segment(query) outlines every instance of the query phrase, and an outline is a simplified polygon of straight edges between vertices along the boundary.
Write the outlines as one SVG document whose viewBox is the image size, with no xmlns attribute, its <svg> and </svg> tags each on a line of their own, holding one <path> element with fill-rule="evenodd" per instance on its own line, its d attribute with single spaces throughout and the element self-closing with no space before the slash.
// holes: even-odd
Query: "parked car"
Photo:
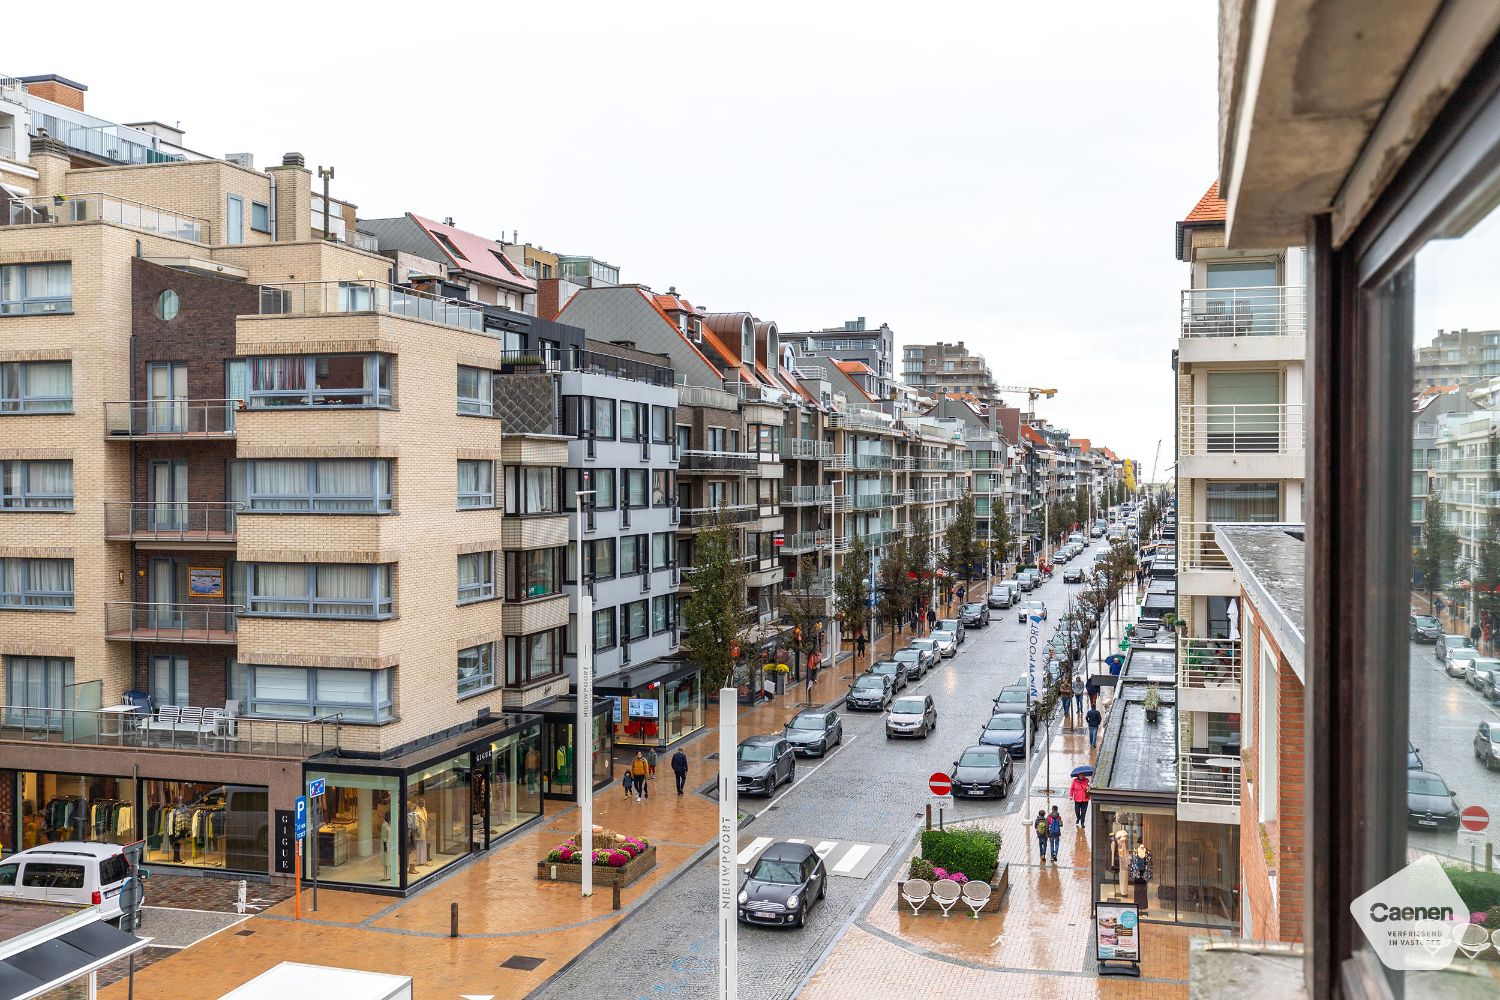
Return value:
<svg viewBox="0 0 1500 1000">
<path fill-rule="evenodd" d="M 960 618 L 945 618 L 938 621 L 937 630 L 942 631 L 949 631 L 954 633 L 956 641 L 960 646 L 966 641 L 966 629 L 964 624 Z"/>
<path fill-rule="evenodd" d="M 1027 593 L 1033 590 L 1039 580 L 1039 575 L 1033 570 L 1023 570 L 1018 573 L 1017 580 L 1019 586 L 1020 592 Z"/>
<path fill-rule="evenodd" d="M 937 713 L 932 697 L 924 694 L 907 694 L 895 700 L 886 716 L 885 731 L 888 740 L 897 736 L 919 736 L 924 739 L 937 727 Z"/>
<path fill-rule="evenodd" d="M 1445 661 L 1450 650 L 1467 648 L 1472 649 L 1473 644 L 1467 635 L 1453 634 L 1444 634 L 1437 639 L 1434 644 L 1434 656 L 1440 662 Z"/>
<path fill-rule="evenodd" d="M 1010 607 L 1013 602 L 1015 592 L 1009 584 L 1000 584 L 992 587 L 989 594 L 987 602 L 990 608 L 1003 609 Z"/>
<path fill-rule="evenodd" d="M 1045 602 L 1038 599 L 1022 602 L 1018 607 L 1018 620 L 1024 624 L 1032 614 L 1038 616 L 1045 621 L 1048 617 L 1048 612 Z"/>
<path fill-rule="evenodd" d="M 991 619 L 988 603 L 970 603 L 963 605 L 960 611 L 960 623 L 969 628 L 981 628 L 987 626 Z"/>
<path fill-rule="evenodd" d="M 738 896 L 738 921 L 755 924 L 803 926 L 810 911 L 825 898 L 828 876 L 824 862 L 811 845 L 777 841 L 763 851 L 742 886 Z"/>
<path fill-rule="evenodd" d="M 810 710 L 799 713 L 786 723 L 783 734 L 795 753 L 806 756 L 821 756 L 842 742 L 842 726 L 836 710 Z"/>
<path fill-rule="evenodd" d="M 1023 716 L 1015 714 L 1005 713 L 992 716 L 981 732 L 979 739 L 981 745 L 1002 747 L 1013 758 L 1019 759 L 1025 757 L 1027 728 Z"/>
<path fill-rule="evenodd" d="M 119 845 L 69 841 L 60 841 L 24 850 L 6 857 L 0 863 L 0 900 L 28 900 L 98 907 L 103 920 L 116 923 L 122 918 L 121 893 L 131 873 L 131 866 Z"/>
<path fill-rule="evenodd" d="M 1500 764 L 1500 725 L 1486 721 L 1480 721 L 1473 743 L 1475 757 L 1483 763 L 1487 770 L 1491 769 Z"/>
<path fill-rule="evenodd" d="M 1067 563 L 1073 558 L 1074 554 L 1072 549 L 1067 546 L 1060 547 L 1053 555 L 1054 562 L 1059 563 Z"/>
<path fill-rule="evenodd" d="M 846 701 L 846 707 L 851 710 L 883 710 L 890 704 L 895 692 L 894 681 L 891 676 L 865 673 L 857 677 L 851 686 L 849 695 Z"/>
<path fill-rule="evenodd" d="M 790 783 L 795 779 L 795 754 L 789 741 L 782 736 L 773 734 L 750 736 L 741 742 L 737 749 L 737 789 L 740 794 L 758 794 L 771 795 L 783 782 Z"/>
<path fill-rule="evenodd" d="M 1439 775 L 1423 770 L 1408 770 L 1408 827 L 1456 831 L 1459 823 L 1459 810 L 1455 795 Z"/>
<path fill-rule="evenodd" d="M 957 654 L 958 642 L 958 637 L 956 632 L 944 629 L 935 629 L 929 637 L 934 644 L 941 657 L 950 658 Z"/>
<path fill-rule="evenodd" d="M 1446 658 L 1443 662 L 1444 670 L 1449 676 L 1461 678 L 1466 677 L 1467 667 L 1467 662 L 1480 658 L 1479 650 L 1470 647 L 1463 647 L 1449 650 Z"/>
<path fill-rule="evenodd" d="M 1407 766 L 1408 770 L 1423 770 L 1423 765 L 1420 756 L 1419 748 L 1415 748 L 1408 740 L 1407 759 Z"/>
<path fill-rule="evenodd" d="M 1074 532 L 1069 534 L 1068 541 L 1071 543 L 1076 545 L 1081 549 L 1085 544 L 1085 538 L 1083 534 L 1079 532 Z"/>
<path fill-rule="evenodd" d="M 1084 568 L 1081 564 L 1067 567 L 1063 574 L 1062 579 L 1065 584 L 1080 584 L 1083 582 Z"/>
<path fill-rule="evenodd" d="M 924 665 L 924 671 L 933 669 L 939 665 L 941 657 L 936 641 L 930 635 L 923 638 L 917 638 L 910 641 L 907 648 L 914 649 L 926 654 L 929 658 Z"/>
<path fill-rule="evenodd" d="M 984 797 L 1005 798 L 1012 779 L 1011 755 L 994 746 L 975 745 L 965 749 L 954 762 L 951 776 L 954 797 Z"/>
<path fill-rule="evenodd" d="M 1467 684 L 1471 687 L 1482 690 L 1484 679 L 1494 672 L 1500 670 L 1500 659 L 1489 657 L 1466 657 L 1461 661 L 1463 668 L 1461 675 Z M 1458 657 L 1450 658 L 1450 663 Z"/>
<path fill-rule="evenodd" d="M 1442 635 L 1442 626 L 1434 616 L 1411 614 L 1410 619 L 1410 637 L 1413 641 L 1422 642 L 1436 642 Z"/>
<path fill-rule="evenodd" d="M 868 673 L 887 677 L 891 679 L 893 693 L 905 687 L 907 683 L 907 669 L 904 663 L 895 659 L 877 661 L 870 666 Z"/>
<path fill-rule="evenodd" d="M 1490 701 L 1500 700 L 1500 671 L 1491 670 L 1481 675 L 1478 685 L 1478 689 L 1482 696 Z"/>
<path fill-rule="evenodd" d="M 893 658 L 902 666 L 908 680 L 913 682 L 920 679 L 929 668 L 929 653 L 908 647 L 895 653 Z"/>
</svg>

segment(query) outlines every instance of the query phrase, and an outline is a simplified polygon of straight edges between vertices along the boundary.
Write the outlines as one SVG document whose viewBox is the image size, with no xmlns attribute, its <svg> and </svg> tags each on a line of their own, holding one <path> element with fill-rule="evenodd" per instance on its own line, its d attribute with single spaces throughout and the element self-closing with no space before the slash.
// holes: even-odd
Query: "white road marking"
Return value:
<svg viewBox="0 0 1500 1000">
<path fill-rule="evenodd" d="M 804 844 L 806 841 L 802 839 L 793 838 L 789 838 L 784 842 L 788 843 L 799 844 Z"/>
<path fill-rule="evenodd" d="M 815 846 L 815 853 L 821 858 L 826 858 L 827 854 L 837 845 L 838 841 L 824 841 Z"/>
<path fill-rule="evenodd" d="M 751 844 L 737 855 L 737 865 L 742 866 L 746 865 L 753 857 L 772 843 L 772 837 L 761 837 L 755 839 Z"/>
<path fill-rule="evenodd" d="M 832 869 L 834 874 L 846 873 L 854 870 L 859 860 L 870 850 L 869 846 L 856 843 Z"/>
</svg>

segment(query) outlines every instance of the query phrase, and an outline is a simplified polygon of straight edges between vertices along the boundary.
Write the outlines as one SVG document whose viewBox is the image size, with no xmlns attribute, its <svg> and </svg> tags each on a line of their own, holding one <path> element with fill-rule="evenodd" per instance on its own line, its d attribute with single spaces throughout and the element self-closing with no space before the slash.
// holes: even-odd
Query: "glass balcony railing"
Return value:
<svg viewBox="0 0 1500 1000">
<path fill-rule="evenodd" d="M 2 220 L 6 225 L 69 224 L 92 222 L 110 222 L 134 229 L 199 243 L 209 243 L 210 225 L 204 220 L 98 192 L 11 199 L 8 211 Z"/>
<path fill-rule="evenodd" d="M 33 137 L 38 137 L 43 130 L 48 137 L 59 141 L 70 148 L 94 157 L 124 164 L 144 164 L 183 161 L 184 156 L 159 150 L 154 138 L 149 134 L 77 113 L 71 113 L 56 105 L 50 105 L 46 111 L 33 106 L 31 120 Z"/>
<path fill-rule="evenodd" d="M 126 439 L 142 437 L 174 438 L 226 438 L 235 436 L 235 415 L 244 403 L 238 400 L 174 400 L 105 401 L 105 437 L 115 439 Z"/>
<path fill-rule="evenodd" d="M 236 538 L 236 520 L 242 505 L 232 502 L 173 502 L 105 501 L 105 538 L 119 540 L 190 542 L 203 543 L 233 543 Z"/>
<path fill-rule="evenodd" d="M 15 707 L 0 712 L 0 741 L 107 747 L 191 750 L 195 753 L 224 753 L 299 759 L 339 748 L 342 715 L 334 714 L 308 720 L 250 719 L 229 715 L 222 710 L 198 710 L 184 717 L 182 710 L 153 713 L 143 710 L 134 713 L 93 710 Z"/>
<path fill-rule="evenodd" d="M 106 602 L 106 638 L 113 640 L 229 644 L 236 643 L 237 617 L 244 608 L 234 605 L 179 603 Z"/>
<path fill-rule="evenodd" d="M 343 280 L 271 284 L 260 286 L 260 315 L 304 316 L 355 313 L 375 313 L 426 321 L 480 333 L 484 332 L 484 309 L 480 306 L 380 281 L 366 280 Z"/>
</svg>

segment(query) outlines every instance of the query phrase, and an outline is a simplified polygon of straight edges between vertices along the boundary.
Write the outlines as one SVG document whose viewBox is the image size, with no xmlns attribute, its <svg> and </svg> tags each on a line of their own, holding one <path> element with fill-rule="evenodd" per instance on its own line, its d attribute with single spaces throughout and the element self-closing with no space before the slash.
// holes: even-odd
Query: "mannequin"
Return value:
<svg viewBox="0 0 1500 1000">
<path fill-rule="evenodd" d="M 424 796 L 417 796 L 410 807 L 408 814 L 408 835 L 411 841 L 408 874 L 418 874 L 416 865 L 426 863 L 428 859 L 428 816 Z"/>
<path fill-rule="evenodd" d="M 1117 870 L 1118 884 L 1118 898 L 1125 899 L 1128 895 L 1127 888 L 1130 859 L 1127 831 L 1122 827 L 1117 827 L 1114 833 L 1115 843 L 1114 865 Z"/>
<path fill-rule="evenodd" d="M 1147 886 L 1154 876 L 1153 860 L 1151 853 L 1143 842 L 1138 844 L 1129 862 L 1129 877 L 1135 888 L 1135 901 L 1141 914 L 1147 913 Z"/>
</svg>

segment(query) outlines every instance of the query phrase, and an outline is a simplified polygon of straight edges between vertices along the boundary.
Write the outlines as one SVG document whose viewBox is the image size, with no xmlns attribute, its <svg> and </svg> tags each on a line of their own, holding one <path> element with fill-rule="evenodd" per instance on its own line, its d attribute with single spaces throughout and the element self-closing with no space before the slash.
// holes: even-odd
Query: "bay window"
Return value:
<svg viewBox="0 0 1500 1000">
<path fill-rule="evenodd" d="M 562 592 L 564 549 L 560 547 L 535 550 L 513 550 L 504 552 L 505 566 L 506 600 L 512 602 L 525 601 L 558 595 Z"/>
<path fill-rule="evenodd" d="M 380 723 L 393 719 L 394 668 L 371 670 L 273 666 L 231 662 L 229 690 L 242 693 L 242 714 L 251 717 L 310 719 L 339 714 L 344 722 Z"/>
<path fill-rule="evenodd" d="M 324 407 L 364 408 L 389 407 L 393 404 L 392 381 L 393 358 L 388 354 L 364 354 L 302 355 L 255 357 L 246 360 L 248 388 L 246 404 L 249 409 Z"/>
<path fill-rule="evenodd" d="M 246 614 L 254 615 L 351 619 L 380 619 L 393 617 L 392 564 L 338 564 L 238 563 L 236 567 L 236 590 L 242 597 Z"/>
<path fill-rule="evenodd" d="M 505 514 L 523 516 L 559 514 L 561 510 L 558 493 L 559 470 L 554 467 L 505 466 Z"/>
<path fill-rule="evenodd" d="M 562 628 L 556 628 L 531 635 L 506 637 L 506 653 L 505 684 L 510 687 L 522 686 L 552 677 L 560 675 L 563 669 L 562 661 L 564 638 Z"/>
<path fill-rule="evenodd" d="M 392 459 L 252 459 L 233 462 L 231 469 L 231 494 L 244 512 L 384 514 L 392 511 Z"/>
</svg>

